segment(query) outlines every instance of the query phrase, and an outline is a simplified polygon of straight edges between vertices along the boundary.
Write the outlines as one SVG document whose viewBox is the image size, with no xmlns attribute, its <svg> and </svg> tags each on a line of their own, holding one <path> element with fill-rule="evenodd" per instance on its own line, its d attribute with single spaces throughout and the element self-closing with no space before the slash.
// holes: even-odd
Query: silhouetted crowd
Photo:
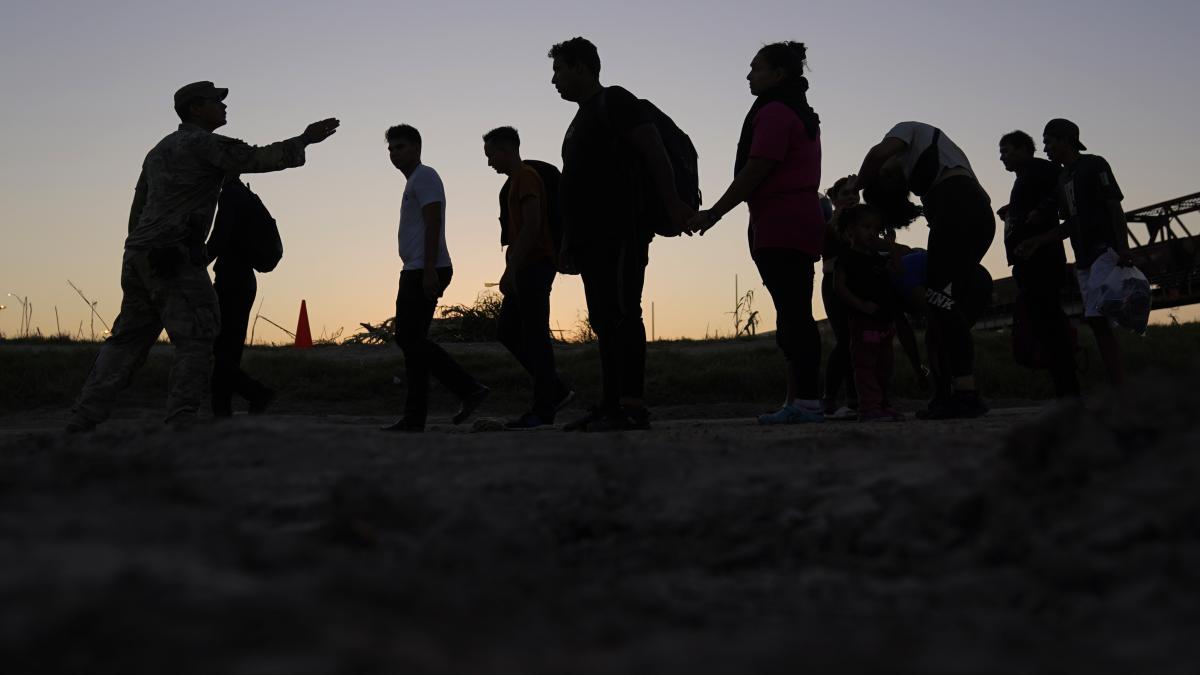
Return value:
<svg viewBox="0 0 1200 675">
<path fill-rule="evenodd" d="M 519 132 L 500 125 L 482 136 L 487 164 L 506 178 L 499 196 L 500 240 L 505 248 L 499 339 L 532 378 L 529 411 L 506 423 L 513 430 L 550 426 L 576 393 L 557 369 L 549 325 L 551 289 L 558 274 L 579 274 L 600 356 L 602 395 L 586 415 L 561 425 L 567 431 L 649 430 L 652 418 L 645 402 L 646 337 L 641 298 L 652 238 L 704 234 L 741 202 L 749 206 L 747 244 L 777 313 L 776 341 L 783 354 L 787 386 L 781 408 L 758 417 L 759 424 L 809 424 L 828 420 L 889 421 L 904 419 L 889 400 L 894 340 L 900 342 L 909 363 L 932 386 L 932 398 L 916 417 L 935 420 L 976 417 L 988 412 L 977 386 L 972 328 L 991 302 L 992 280 L 980 263 L 996 235 L 996 214 L 965 153 L 941 128 L 920 121 L 899 122 L 865 153 L 860 169 L 821 192 L 821 118 L 807 101 L 806 46 L 796 42 L 769 43 L 754 55 L 747 78 L 753 100 L 739 133 L 732 181 L 714 204 L 701 210 L 697 153 L 688 135 L 661 109 L 621 87 L 601 85 L 599 51 L 580 36 L 552 46 L 553 87 L 578 109 L 563 138 L 561 166 L 522 157 Z M 68 432 L 88 431 L 104 420 L 164 328 L 175 348 L 167 406 L 167 423 L 193 423 L 209 395 L 214 416 L 232 416 L 234 394 L 246 398 L 251 414 L 266 411 L 276 393 L 241 370 L 240 361 L 256 287 L 255 273 L 273 270 L 283 253 L 276 222 L 240 176 L 302 166 L 309 146 L 323 141 L 338 130 L 336 118 L 315 122 L 294 138 L 259 147 L 213 133 L 226 123 L 226 89 L 198 81 L 176 91 L 173 104 L 182 124 L 147 153 L 135 192 L 121 269 L 122 308 L 70 414 Z M 1042 131 L 1046 159 L 1037 158 L 1034 139 L 1017 130 L 999 140 L 1000 161 L 1016 176 L 1007 205 L 1000 208 L 1006 254 L 1019 290 L 1015 316 L 1019 363 L 1048 371 L 1059 398 L 1081 395 L 1074 360 L 1076 333 L 1060 302 L 1069 277 L 1063 241 L 1070 240 L 1085 321 L 1096 340 L 1112 384 L 1125 378 L 1112 322 L 1131 292 L 1120 281 L 1138 280 L 1128 249 L 1121 191 L 1106 160 L 1086 153 L 1076 124 L 1055 118 Z M 436 378 L 462 401 L 455 424 L 468 420 L 491 391 L 428 337 L 436 306 L 454 274 L 445 234 L 447 205 L 441 176 L 422 161 L 422 138 L 417 128 L 401 123 L 384 133 L 391 162 L 406 177 L 396 242 L 402 264 L 395 305 L 395 340 L 404 353 L 407 389 L 403 416 L 385 430 L 419 432 L 426 428 L 430 378 Z M 823 264 L 822 296 L 835 340 L 821 379 L 821 337 L 812 310 L 816 262 Z M 930 232 L 924 249 L 897 244 L 895 233 L 923 216 Z M 925 324 L 926 367 L 911 324 L 915 317 Z"/>
</svg>

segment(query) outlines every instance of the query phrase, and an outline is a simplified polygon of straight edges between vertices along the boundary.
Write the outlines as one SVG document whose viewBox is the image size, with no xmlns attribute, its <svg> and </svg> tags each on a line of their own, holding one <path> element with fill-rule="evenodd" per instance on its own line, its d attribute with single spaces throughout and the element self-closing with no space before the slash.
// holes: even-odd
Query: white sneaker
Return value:
<svg viewBox="0 0 1200 675">
<path fill-rule="evenodd" d="M 841 421 L 858 420 L 858 411 L 847 406 L 842 406 L 832 413 L 827 415 L 825 418 L 831 421 Z"/>
</svg>

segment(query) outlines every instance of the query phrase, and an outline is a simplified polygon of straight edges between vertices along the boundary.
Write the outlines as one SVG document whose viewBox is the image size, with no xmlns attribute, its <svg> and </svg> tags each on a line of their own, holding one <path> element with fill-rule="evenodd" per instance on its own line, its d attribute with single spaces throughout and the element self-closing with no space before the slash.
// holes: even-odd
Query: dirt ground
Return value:
<svg viewBox="0 0 1200 675">
<path fill-rule="evenodd" d="M 588 436 L 548 431 L 480 433 L 436 423 L 426 435 L 384 435 L 381 417 L 274 415 L 177 430 L 163 428 L 154 409 L 119 418 L 90 436 L 61 436 L 53 414 L 6 417 L 0 437 L 0 662 L 5 673 L 150 673 L 268 675 L 403 673 L 1194 673 L 1200 658 L 1200 460 L 1192 379 L 1162 377 L 1152 386 L 1077 405 L 999 410 L 980 420 L 766 428 L 704 410 L 659 423 L 653 431 Z"/>
</svg>

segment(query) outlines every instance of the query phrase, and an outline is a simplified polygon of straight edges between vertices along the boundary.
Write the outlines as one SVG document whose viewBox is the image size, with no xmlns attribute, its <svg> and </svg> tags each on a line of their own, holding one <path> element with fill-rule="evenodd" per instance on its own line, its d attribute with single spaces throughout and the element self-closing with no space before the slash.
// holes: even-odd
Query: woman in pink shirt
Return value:
<svg viewBox="0 0 1200 675">
<path fill-rule="evenodd" d="M 818 195 L 821 155 L 818 116 L 807 101 L 808 80 L 803 76 L 807 50 L 802 43 L 784 42 L 765 45 L 753 58 L 747 80 L 756 99 L 745 120 L 737 148 L 734 179 L 722 197 L 709 210 L 700 212 L 691 222 L 692 229 L 703 234 L 737 204 L 746 201 L 750 212 L 749 235 L 750 251 L 777 311 L 777 343 L 785 355 L 788 388 L 786 401 L 779 411 L 758 417 L 761 424 L 786 424 L 824 421 L 819 401 L 820 336 L 812 314 L 814 266 L 823 251 L 824 221 Z"/>
</svg>

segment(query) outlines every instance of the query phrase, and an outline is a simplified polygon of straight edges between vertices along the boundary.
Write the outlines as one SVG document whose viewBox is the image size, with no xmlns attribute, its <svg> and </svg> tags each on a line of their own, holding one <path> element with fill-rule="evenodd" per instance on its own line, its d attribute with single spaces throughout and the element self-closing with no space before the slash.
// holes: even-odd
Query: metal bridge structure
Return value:
<svg viewBox="0 0 1200 675">
<path fill-rule="evenodd" d="M 1192 194 L 1126 212 L 1128 242 L 1135 266 L 1145 274 L 1153 290 L 1152 308 L 1164 309 L 1200 303 L 1200 222 L 1193 222 L 1191 229 L 1184 221 L 1184 216 L 1200 213 L 1200 192 Z M 976 323 L 976 328 L 998 328 L 1010 326 L 1017 295 L 1017 286 L 1011 276 L 994 281 L 992 308 Z M 1068 314 L 1075 317 L 1083 315 L 1073 264 L 1069 264 L 1067 273 L 1069 277 L 1063 285 L 1062 302 Z"/>
</svg>

